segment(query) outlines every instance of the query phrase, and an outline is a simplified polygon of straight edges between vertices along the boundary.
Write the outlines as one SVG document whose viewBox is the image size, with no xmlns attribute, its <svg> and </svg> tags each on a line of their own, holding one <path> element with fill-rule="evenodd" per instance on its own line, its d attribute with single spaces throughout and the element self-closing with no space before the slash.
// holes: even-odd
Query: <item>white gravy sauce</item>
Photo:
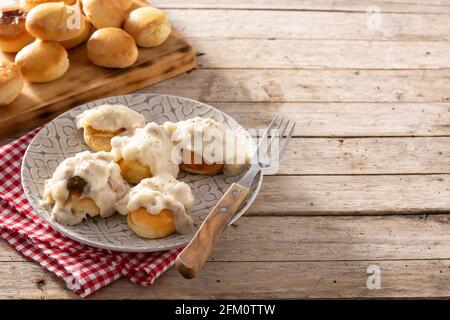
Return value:
<svg viewBox="0 0 450 320">
<path fill-rule="evenodd" d="M 163 173 L 168 173 L 174 177 L 177 177 L 179 172 L 179 166 L 172 161 L 172 154 L 173 144 L 170 140 L 168 135 L 162 126 L 155 123 L 148 123 L 145 127 L 136 129 L 132 135 L 123 135 L 114 137 L 111 141 L 112 148 L 111 152 L 116 162 L 122 159 L 129 161 L 137 160 L 142 164 L 148 166 L 153 176 Z"/>
<path fill-rule="evenodd" d="M 234 134 L 222 124 L 210 118 L 195 117 L 184 121 L 176 122 L 166 122 L 163 126 L 169 135 L 171 140 L 180 152 L 180 159 L 191 159 L 188 157 L 181 155 L 187 151 L 192 152 L 198 155 L 202 155 L 203 161 L 207 164 L 224 164 L 224 174 L 230 176 L 236 175 L 243 171 L 249 162 L 249 154 L 247 147 L 242 148 L 244 141 L 247 146 L 247 141 L 241 137 Z"/>
<path fill-rule="evenodd" d="M 164 208 L 173 212 L 176 231 L 182 234 L 186 234 L 193 231 L 193 223 L 192 218 L 185 212 L 193 206 L 194 200 L 190 187 L 186 183 L 178 181 L 171 174 L 163 173 L 156 176 L 142 180 L 139 184 L 133 187 L 125 197 L 115 204 L 118 212 L 124 215 L 144 207 L 149 214 L 158 215 Z"/>
<path fill-rule="evenodd" d="M 74 214 L 70 203 L 63 205 L 69 196 L 69 191 L 67 188 L 68 181 L 75 176 L 82 178 L 86 183 L 80 198 L 91 198 L 99 208 L 101 217 L 108 217 L 115 213 L 114 204 L 128 192 L 130 186 L 122 179 L 120 171 L 120 167 L 114 162 L 111 154 L 106 152 L 93 153 L 86 151 L 66 159 L 58 166 L 51 179 L 45 182 L 43 205 L 53 205 L 52 216 L 58 222 L 69 225 L 74 225 L 82 222 L 86 217 L 86 213 L 82 213 Z"/>
<path fill-rule="evenodd" d="M 105 104 L 85 111 L 76 117 L 76 124 L 78 129 L 84 128 L 90 126 L 97 130 L 114 132 L 121 129 L 125 129 L 128 131 L 133 131 L 137 128 L 145 126 L 145 117 L 137 112 L 123 105 L 109 105 Z"/>
</svg>

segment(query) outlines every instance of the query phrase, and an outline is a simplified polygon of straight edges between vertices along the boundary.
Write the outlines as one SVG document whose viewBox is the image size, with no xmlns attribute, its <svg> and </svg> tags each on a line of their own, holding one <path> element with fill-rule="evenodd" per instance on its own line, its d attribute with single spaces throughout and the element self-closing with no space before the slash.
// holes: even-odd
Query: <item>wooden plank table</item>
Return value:
<svg viewBox="0 0 450 320">
<path fill-rule="evenodd" d="M 450 0 L 398 0 L 381 1 L 344 0 L 303 1 L 250 0 L 152 0 L 153 5 L 166 9 L 175 27 L 196 47 L 199 68 L 193 72 L 148 88 L 139 92 L 176 94 L 211 104 L 230 114 L 247 127 L 263 128 L 278 111 L 299 122 L 295 135 L 278 175 L 266 178 L 260 196 L 247 214 L 228 230 L 199 277 L 187 282 L 172 269 L 161 277 L 152 288 L 138 287 L 123 279 L 93 295 L 90 299 L 231 298 L 385 298 L 450 297 L 450 134 Z M 28 261 L 5 244 L 0 242 L 0 298 L 76 298 L 58 279 L 34 263 Z M 368 266 L 380 268 L 381 289 L 367 288 Z"/>
</svg>

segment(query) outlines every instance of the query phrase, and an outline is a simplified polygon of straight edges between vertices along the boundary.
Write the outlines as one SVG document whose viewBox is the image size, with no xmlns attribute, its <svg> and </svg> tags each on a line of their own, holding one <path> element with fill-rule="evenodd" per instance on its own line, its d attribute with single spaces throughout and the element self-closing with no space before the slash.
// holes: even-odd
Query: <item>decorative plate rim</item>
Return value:
<svg viewBox="0 0 450 320">
<path fill-rule="evenodd" d="M 61 225 L 46 214 L 40 213 L 40 209 L 37 205 L 40 199 L 36 199 L 31 193 L 28 188 L 23 188 L 24 193 L 34 212 L 32 213 L 39 216 L 56 231 L 69 238 L 78 242 L 97 248 L 111 251 L 122 252 L 156 252 L 179 248 L 187 245 L 195 234 L 195 231 L 190 238 L 176 246 L 171 244 L 161 245 L 157 247 L 149 247 L 148 249 L 127 247 L 121 247 L 103 244 L 96 241 L 83 238 L 79 233 L 73 232 L 67 232 L 61 229 Z M 42 131 L 50 126 L 54 122 L 61 118 L 66 116 L 70 113 L 89 104 L 94 104 L 100 101 L 116 98 L 124 98 L 130 96 L 139 96 L 168 98 L 172 98 L 187 101 L 196 104 L 203 105 L 231 119 L 236 123 L 248 134 L 248 130 L 232 117 L 226 113 L 208 104 L 192 99 L 174 95 L 162 94 L 133 93 L 124 95 L 110 96 L 101 98 L 87 102 L 72 108 L 61 114 L 45 124 L 33 138 L 27 147 L 22 160 L 21 169 L 21 182 L 23 187 L 29 184 L 24 177 L 25 163 L 31 147 Z M 237 212 L 235 216 L 242 213 L 242 216 L 246 212 L 253 203 L 260 191 L 263 180 L 263 175 L 259 174 L 255 177 L 256 187 L 246 200 L 246 204 Z M 232 218 L 230 225 L 239 219 Z"/>
</svg>

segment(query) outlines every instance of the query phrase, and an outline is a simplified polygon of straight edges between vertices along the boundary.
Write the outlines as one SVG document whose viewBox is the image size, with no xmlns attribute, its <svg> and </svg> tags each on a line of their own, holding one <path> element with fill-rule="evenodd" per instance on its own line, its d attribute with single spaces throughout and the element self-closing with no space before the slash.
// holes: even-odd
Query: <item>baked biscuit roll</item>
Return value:
<svg viewBox="0 0 450 320">
<path fill-rule="evenodd" d="M 87 18 L 83 18 L 82 24 L 81 27 L 82 31 L 80 35 L 74 38 L 59 42 L 64 48 L 68 50 L 73 48 L 87 41 L 90 37 L 94 31 L 94 28 Z"/>
<path fill-rule="evenodd" d="M 143 179 L 164 173 L 168 173 L 176 178 L 179 172 L 179 168 L 177 164 L 173 162 L 172 155 L 173 145 L 166 132 L 163 127 L 155 123 L 148 123 L 145 127 L 136 129 L 132 135 L 122 135 L 114 137 L 111 141 L 111 152 L 115 160 L 120 166 L 122 175 L 126 181 L 135 184 L 139 183 Z"/>
<path fill-rule="evenodd" d="M 116 212 L 114 205 L 117 201 L 125 196 L 129 189 L 129 185 L 121 178 L 119 166 L 114 162 L 111 154 L 106 152 L 91 153 L 86 151 L 78 154 L 65 160 L 58 166 L 51 179 L 45 181 L 44 196 L 41 204 L 48 206 L 52 206 L 52 218 L 59 222 L 68 225 L 75 225 L 81 223 L 88 216 L 94 217 L 95 216 L 108 217 L 112 215 Z"/>
<path fill-rule="evenodd" d="M 133 37 L 123 30 L 119 28 L 108 27 L 95 31 L 87 42 L 87 52 L 89 60 L 93 63 L 99 66 L 109 68 L 126 68 L 135 63 L 138 57 L 139 51 L 133 38 Z"/>
<path fill-rule="evenodd" d="M 249 159 L 247 148 L 248 142 L 245 137 L 234 134 L 221 123 L 209 118 L 196 117 L 185 121 L 175 122 L 167 122 L 163 125 L 171 140 L 175 145 L 175 149 L 179 152 L 176 158 L 181 170 L 191 173 L 205 175 L 215 175 L 223 173 L 230 176 L 239 174 L 247 166 Z"/>
<path fill-rule="evenodd" d="M 128 0 L 82 0 L 82 4 L 83 10 L 85 14 L 89 19 L 94 26 L 98 29 L 109 27 L 115 27 L 120 28 L 122 24 L 125 17 L 126 11 L 132 6 L 132 1 Z"/>
<path fill-rule="evenodd" d="M 61 78 L 68 71 L 70 64 L 68 57 L 68 54 L 65 48 L 56 42 L 37 40 L 28 45 L 18 52 L 15 58 L 15 62 L 20 66 L 24 78 L 30 82 L 37 83 L 42 83 L 52 81 Z"/>
<path fill-rule="evenodd" d="M 11 53 L 16 53 L 24 47 L 34 41 L 34 37 L 29 34 L 25 27 L 26 13 L 22 8 L 12 5 L 14 6 L 9 6 L 0 8 L 0 50 L 4 52 Z"/>
<path fill-rule="evenodd" d="M 20 68 L 17 64 L 7 61 L 0 61 L 0 106 L 8 105 L 14 101 L 20 94 L 24 84 L 23 77 Z"/>
<path fill-rule="evenodd" d="M 170 35 L 171 31 L 171 25 L 166 14 L 161 10 L 151 7 L 141 7 L 130 12 L 124 22 L 124 30 L 128 32 L 135 40 L 138 46 L 143 47 L 155 47 L 164 43 Z"/>
<path fill-rule="evenodd" d="M 84 27 L 84 19 L 87 19 L 81 13 L 79 7 L 66 5 L 62 2 L 49 3 L 45 3 L 35 7 L 28 12 L 26 20 L 26 29 L 31 35 L 39 39 L 50 41 L 64 41 L 78 37 L 83 33 Z"/>
<path fill-rule="evenodd" d="M 169 235 L 176 231 L 182 234 L 187 234 L 193 232 L 193 220 L 186 212 L 194 205 L 194 199 L 190 187 L 183 182 L 179 182 L 170 174 L 164 173 L 153 177 L 142 180 L 139 184 L 132 188 L 127 195 L 116 204 L 117 211 L 127 217 L 129 227 L 140 236 L 152 239 L 161 238 Z"/>
<path fill-rule="evenodd" d="M 44 3 L 55 2 L 63 2 L 66 4 L 71 5 L 75 4 L 77 0 L 19 0 L 20 5 L 26 10 L 28 11 L 37 6 Z"/>
<path fill-rule="evenodd" d="M 111 151 L 111 139 L 116 136 L 124 132 L 132 133 L 137 128 L 145 126 L 145 117 L 137 112 L 123 105 L 103 105 L 85 111 L 76 117 L 76 124 L 78 129 L 84 129 L 84 140 L 89 147 L 96 151 Z"/>
</svg>

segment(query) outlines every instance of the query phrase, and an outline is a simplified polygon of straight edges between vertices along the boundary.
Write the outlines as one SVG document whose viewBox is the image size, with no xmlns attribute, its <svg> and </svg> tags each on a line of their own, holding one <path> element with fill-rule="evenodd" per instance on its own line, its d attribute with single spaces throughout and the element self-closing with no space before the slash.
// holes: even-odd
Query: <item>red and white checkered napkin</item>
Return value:
<svg viewBox="0 0 450 320">
<path fill-rule="evenodd" d="M 74 241 L 55 231 L 37 215 L 33 211 L 24 194 L 21 184 L 20 174 L 22 159 L 26 149 L 32 138 L 37 134 L 38 130 L 35 130 L 5 146 L 0 147 L 0 237 L 25 256 L 37 262 L 45 268 L 66 282 L 68 287 L 81 297 L 85 297 L 123 276 L 137 284 L 145 286 L 150 286 L 165 271 L 173 265 L 176 257 L 181 249 L 152 253 L 125 253 L 115 252 L 94 248 Z"/>
</svg>

